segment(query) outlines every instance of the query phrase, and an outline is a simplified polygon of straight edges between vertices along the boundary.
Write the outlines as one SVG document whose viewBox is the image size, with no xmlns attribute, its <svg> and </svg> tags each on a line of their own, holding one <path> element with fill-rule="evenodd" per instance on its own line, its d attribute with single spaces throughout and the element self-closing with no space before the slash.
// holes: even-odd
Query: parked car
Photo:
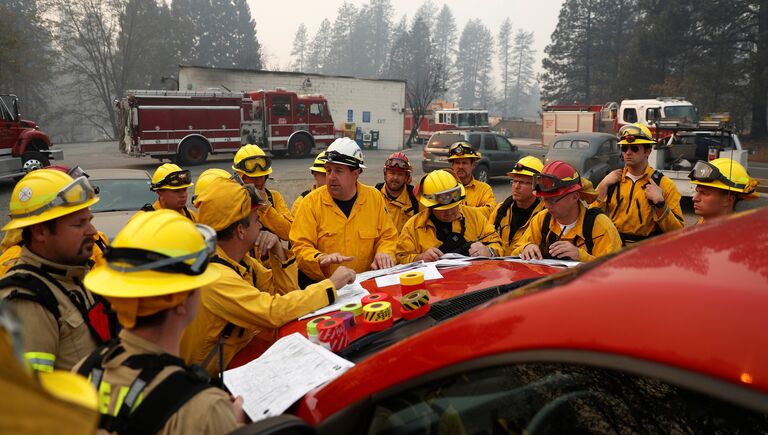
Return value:
<svg viewBox="0 0 768 435">
<path fill-rule="evenodd" d="M 768 209 L 764 208 L 661 236 L 599 260 L 538 281 L 419 334 L 404 339 L 357 364 L 335 380 L 308 393 L 293 410 L 299 418 L 285 417 L 259 422 L 260 428 L 292 427 L 296 433 L 348 434 L 424 433 L 768 433 L 768 330 L 764 316 L 768 309 Z"/>
<path fill-rule="evenodd" d="M 438 169 L 442 169 L 450 167 L 448 160 L 448 150 L 451 144 L 460 141 L 465 141 L 471 144 L 473 148 L 481 152 L 482 156 L 479 160 L 474 172 L 474 178 L 487 183 L 488 177 L 504 175 L 512 169 L 517 161 L 526 154 L 510 143 L 507 138 L 494 132 L 462 131 L 456 131 L 442 131 L 434 133 L 427 142 L 424 149 L 424 158 L 422 162 L 422 168 L 425 173 Z"/>
<path fill-rule="evenodd" d="M 623 156 L 618 145 L 616 136 L 608 133 L 570 133 L 557 136 L 545 157 L 545 163 L 556 160 L 564 161 L 575 167 L 583 177 L 588 178 L 596 186 L 609 172 L 624 167 Z"/>
<path fill-rule="evenodd" d="M 87 171 L 91 184 L 99 189 L 99 202 L 90 207 L 94 217 L 92 222 L 97 229 L 105 233 L 111 241 L 133 215 L 148 203 L 153 203 L 156 199 L 156 195 L 150 191 L 151 177 L 145 170 L 121 169 L 92 169 Z"/>
</svg>

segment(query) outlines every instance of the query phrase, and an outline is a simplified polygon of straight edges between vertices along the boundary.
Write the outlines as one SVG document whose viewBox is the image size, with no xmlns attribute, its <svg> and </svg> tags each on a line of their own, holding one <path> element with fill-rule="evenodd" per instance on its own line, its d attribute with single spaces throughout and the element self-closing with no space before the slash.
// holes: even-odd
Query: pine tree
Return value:
<svg viewBox="0 0 768 435">
<path fill-rule="evenodd" d="M 493 50 L 493 37 L 489 29 L 478 19 L 473 19 L 468 21 L 463 30 L 460 38 L 456 66 L 456 75 L 453 81 L 458 93 L 458 103 L 463 108 L 476 108 L 487 107 L 491 102 L 491 97 L 493 89 L 490 79 L 490 74 L 492 66 Z"/>
<path fill-rule="evenodd" d="M 321 23 L 319 28 L 315 35 L 309 48 L 306 71 L 318 73 L 325 72 L 327 68 L 331 42 L 330 38 L 331 34 L 331 24 L 328 19 L 324 19 Z"/>
<path fill-rule="evenodd" d="M 513 78 L 512 88 L 514 97 L 513 102 L 513 114 L 520 117 L 530 96 L 535 78 L 533 68 L 535 60 L 535 50 L 532 48 L 534 40 L 533 32 L 529 32 L 519 29 L 516 34 L 511 49 L 511 55 L 512 65 L 514 69 L 512 78 Z"/>
<path fill-rule="evenodd" d="M 511 78 L 511 73 L 513 58 L 512 52 L 513 48 L 512 33 L 513 32 L 511 20 L 507 16 L 502 23 L 499 29 L 497 37 L 497 53 L 500 67 L 503 91 L 503 99 L 501 103 L 502 107 L 502 114 L 505 119 L 509 116 L 510 102 L 509 94 Z"/>
<path fill-rule="evenodd" d="M 261 69 L 263 65 L 262 59 L 261 46 L 257 37 L 255 21 L 252 19 L 250 9 L 246 0 L 234 0 L 234 12 L 235 18 L 234 22 L 235 26 L 232 36 L 233 40 L 231 62 L 232 67 L 250 69 Z"/>
<path fill-rule="evenodd" d="M 353 55 L 353 32 L 355 20 L 358 12 L 357 7 L 352 3 L 345 1 L 338 9 L 337 16 L 332 28 L 330 40 L 330 47 L 326 64 L 324 68 L 323 72 L 329 74 L 343 74 L 350 69 L 354 60 Z"/>
<path fill-rule="evenodd" d="M 298 28 L 295 35 L 291 55 L 294 59 L 293 64 L 293 71 L 304 72 L 308 50 L 308 39 L 306 26 L 302 23 L 301 23 Z"/>
<path fill-rule="evenodd" d="M 456 51 L 456 42 L 458 38 L 457 27 L 452 13 L 450 9 L 447 5 L 443 6 L 438 14 L 433 27 L 432 32 L 434 44 L 434 58 L 443 66 L 444 72 L 440 86 L 441 89 L 447 89 L 447 78 L 451 76 L 454 66 Z"/>
</svg>

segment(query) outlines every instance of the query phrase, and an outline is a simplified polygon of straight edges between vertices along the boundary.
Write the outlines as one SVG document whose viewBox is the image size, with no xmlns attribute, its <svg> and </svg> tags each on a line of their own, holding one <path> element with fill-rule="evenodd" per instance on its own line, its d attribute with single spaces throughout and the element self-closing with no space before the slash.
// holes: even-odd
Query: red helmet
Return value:
<svg viewBox="0 0 768 435">
<path fill-rule="evenodd" d="M 385 169 L 404 170 L 402 171 L 412 172 L 412 168 L 410 164 L 407 156 L 402 152 L 396 152 L 391 154 L 388 158 L 385 163 Z"/>
<path fill-rule="evenodd" d="M 534 184 L 537 196 L 542 197 L 553 197 L 562 196 L 572 192 L 578 192 L 582 187 L 580 175 L 576 169 L 568 163 L 561 161 L 553 161 L 544 166 L 540 174 L 534 174 Z"/>
</svg>

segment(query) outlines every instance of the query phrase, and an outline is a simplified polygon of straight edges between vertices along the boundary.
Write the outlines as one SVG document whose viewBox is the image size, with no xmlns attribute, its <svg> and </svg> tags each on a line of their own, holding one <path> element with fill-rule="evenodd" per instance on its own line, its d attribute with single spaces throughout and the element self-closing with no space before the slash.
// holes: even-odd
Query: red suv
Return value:
<svg viewBox="0 0 768 435">
<path fill-rule="evenodd" d="M 260 422 L 245 430 L 265 430 L 269 433 L 385 434 L 398 433 L 560 433 L 583 432 L 614 433 L 767 433 L 768 425 L 768 209 L 764 208 L 717 222 L 661 236 L 604 259 L 540 280 L 415 336 L 406 338 L 362 361 L 334 381 L 307 394 L 292 411 L 301 418 L 284 416 Z"/>
</svg>

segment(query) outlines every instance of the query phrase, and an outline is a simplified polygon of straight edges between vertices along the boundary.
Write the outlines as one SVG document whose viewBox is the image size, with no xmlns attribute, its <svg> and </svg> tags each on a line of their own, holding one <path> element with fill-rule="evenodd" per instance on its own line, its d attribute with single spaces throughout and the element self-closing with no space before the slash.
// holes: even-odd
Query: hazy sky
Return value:
<svg viewBox="0 0 768 435">
<path fill-rule="evenodd" d="M 299 24 L 303 22 L 307 28 L 310 39 L 314 36 L 322 20 L 327 17 L 333 24 L 342 0 L 288 0 L 268 1 L 248 0 L 256 26 L 258 38 L 264 50 L 267 65 L 271 67 L 278 65 L 284 70 L 289 65 L 293 39 Z M 544 48 L 549 42 L 550 36 L 556 25 L 559 12 L 563 0 L 539 0 L 535 1 L 515 0 L 435 0 L 438 10 L 446 3 L 456 19 L 459 35 L 468 19 L 479 18 L 488 26 L 495 38 L 501 23 L 505 17 L 510 17 L 515 30 L 519 28 L 534 32 L 537 59 L 536 70 L 540 72 L 540 62 Z M 395 9 L 394 22 L 398 21 L 404 13 L 410 19 L 423 2 L 422 0 L 392 0 L 392 4 Z M 350 0 L 358 7 L 366 3 L 366 0 Z"/>
</svg>

